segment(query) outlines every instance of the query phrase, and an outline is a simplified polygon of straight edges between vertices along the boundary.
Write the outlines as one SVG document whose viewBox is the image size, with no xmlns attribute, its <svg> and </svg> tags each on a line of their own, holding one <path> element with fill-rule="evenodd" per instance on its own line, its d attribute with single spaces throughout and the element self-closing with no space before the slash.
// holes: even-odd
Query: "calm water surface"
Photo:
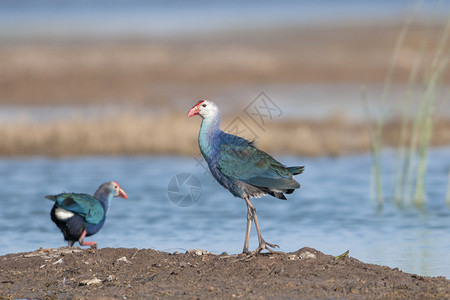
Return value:
<svg viewBox="0 0 450 300">
<path fill-rule="evenodd" d="M 0 159 L 0 180 L 2 184 L 0 198 L 0 254 L 45 248 L 65 246 L 62 235 L 48 216 L 53 203 L 45 199 L 44 195 L 72 191 L 93 193 L 102 182 L 115 179 L 128 194 L 129 200 L 114 198 L 105 226 L 98 234 L 88 239 L 97 241 L 100 247 L 152 248 L 165 251 L 182 251 L 193 248 L 200 248 L 214 252 L 238 253 L 242 250 L 246 220 L 246 207 L 243 200 L 235 198 L 213 180 L 193 158 L 186 157 L 150 156 L 134 157 L 99 157 L 55 159 L 43 158 Z M 327 254 L 338 255 L 350 249 L 350 255 L 365 262 L 380 264 L 423 275 L 450 277 L 450 208 L 445 206 L 445 195 L 450 165 L 450 152 L 448 148 L 433 150 L 430 154 L 427 181 L 427 206 L 422 212 L 413 207 L 399 209 L 392 203 L 387 203 L 381 211 L 369 200 L 370 170 L 370 155 L 327 158 L 277 157 L 287 165 L 306 164 L 305 174 L 297 176 L 303 187 L 283 201 L 268 197 L 253 200 L 258 212 L 264 238 L 280 245 L 282 251 L 293 251 L 305 246 L 313 247 Z M 183 172 L 192 173 L 201 181 L 202 193 L 198 202 L 191 207 L 177 207 L 169 201 L 167 190 L 168 184 L 175 175 Z M 250 248 L 257 248 L 256 233 L 252 231 Z M 386 162 L 391 158 L 390 153 L 386 153 Z M 386 171 L 385 179 L 391 175 Z"/>
</svg>

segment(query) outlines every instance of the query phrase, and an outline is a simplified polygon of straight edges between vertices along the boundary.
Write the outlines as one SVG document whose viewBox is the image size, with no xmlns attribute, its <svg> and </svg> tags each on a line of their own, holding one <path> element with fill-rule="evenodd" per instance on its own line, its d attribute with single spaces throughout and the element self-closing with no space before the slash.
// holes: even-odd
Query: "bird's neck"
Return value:
<svg viewBox="0 0 450 300">
<path fill-rule="evenodd" d="M 199 134 L 199 146 L 202 153 L 205 158 L 206 159 L 210 158 L 215 150 L 214 148 L 219 146 L 218 142 L 220 131 L 220 116 L 216 116 L 213 118 L 203 118 Z"/>
<path fill-rule="evenodd" d="M 103 207 L 105 211 L 105 213 L 108 211 L 111 205 L 111 201 L 113 197 L 113 195 L 108 191 L 102 190 L 104 189 L 98 189 L 94 195 L 95 198 L 99 200 Z"/>
</svg>

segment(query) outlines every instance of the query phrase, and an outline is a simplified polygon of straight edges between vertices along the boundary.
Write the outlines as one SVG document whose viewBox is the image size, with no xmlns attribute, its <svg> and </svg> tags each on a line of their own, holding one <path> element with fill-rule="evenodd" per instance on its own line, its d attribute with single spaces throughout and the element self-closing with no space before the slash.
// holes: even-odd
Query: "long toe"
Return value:
<svg viewBox="0 0 450 300">
<path fill-rule="evenodd" d="M 274 244 L 267 242 L 264 240 L 262 240 L 258 247 L 254 252 L 257 253 L 259 253 L 263 250 L 267 250 L 271 253 L 280 253 L 270 248 L 279 248 L 279 245 Z"/>
<path fill-rule="evenodd" d="M 97 243 L 94 241 L 83 241 L 79 244 L 82 246 L 89 246 L 94 249 L 97 249 Z"/>
<path fill-rule="evenodd" d="M 267 242 L 264 241 L 264 242 L 266 245 L 265 249 L 269 250 L 269 251 L 271 250 L 267 248 L 267 246 L 273 248 L 280 248 L 279 245 L 275 244 L 274 244 Z"/>
</svg>

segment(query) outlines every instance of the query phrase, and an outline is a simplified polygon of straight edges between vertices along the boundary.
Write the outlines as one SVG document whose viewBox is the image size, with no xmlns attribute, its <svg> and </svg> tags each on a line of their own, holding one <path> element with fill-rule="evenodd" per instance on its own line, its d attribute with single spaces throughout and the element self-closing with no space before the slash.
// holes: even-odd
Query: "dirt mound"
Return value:
<svg viewBox="0 0 450 300">
<path fill-rule="evenodd" d="M 311 248 L 303 248 L 293 253 L 263 254 L 251 257 L 243 255 L 218 255 L 199 250 L 191 250 L 185 253 L 169 253 L 146 249 L 105 248 L 98 250 L 83 250 L 76 248 L 42 249 L 27 253 L 10 254 L 0 257 L 0 299 L 17 298 L 124 298 L 203 298 L 292 298 L 315 299 L 319 298 L 378 299 L 439 299 L 450 298 L 450 281 L 443 277 L 431 278 L 405 273 L 396 269 L 370 264 L 366 264 L 347 256 L 338 259 Z"/>
</svg>

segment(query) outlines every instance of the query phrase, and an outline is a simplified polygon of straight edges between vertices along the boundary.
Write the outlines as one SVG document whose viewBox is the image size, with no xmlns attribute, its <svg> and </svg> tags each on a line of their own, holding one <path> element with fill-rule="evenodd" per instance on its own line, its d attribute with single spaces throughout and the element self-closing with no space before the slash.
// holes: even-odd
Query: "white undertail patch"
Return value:
<svg viewBox="0 0 450 300">
<path fill-rule="evenodd" d="M 62 208 L 59 207 L 55 209 L 55 214 L 57 218 L 61 220 L 65 220 L 70 218 L 75 215 L 73 214 L 75 213 L 66 210 Z"/>
</svg>

